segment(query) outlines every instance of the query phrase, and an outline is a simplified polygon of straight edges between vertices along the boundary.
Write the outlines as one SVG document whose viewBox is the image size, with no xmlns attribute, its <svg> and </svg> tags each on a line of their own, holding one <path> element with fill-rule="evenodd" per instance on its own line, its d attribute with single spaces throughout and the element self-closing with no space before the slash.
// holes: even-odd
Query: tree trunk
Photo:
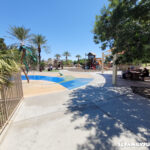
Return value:
<svg viewBox="0 0 150 150">
<path fill-rule="evenodd" d="M 104 71 L 104 61 L 105 57 L 104 59 L 105 56 L 103 51 L 102 56 L 102 64 L 101 69 L 103 71 L 101 71 L 103 75 Z"/>
<path fill-rule="evenodd" d="M 38 47 L 39 59 L 39 71 L 41 71 L 41 65 L 40 67 L 41 61 L 41 47 L 39 45 Z"/>
<path fill-rule="evenodd" d="M 112 80 L 112 84 L 115 85 L 117 84 L 117 67 L 116 62 L 117 58 L 117 54 L 114 54 L 113 59 L 113 69 Z"/>
</svg>

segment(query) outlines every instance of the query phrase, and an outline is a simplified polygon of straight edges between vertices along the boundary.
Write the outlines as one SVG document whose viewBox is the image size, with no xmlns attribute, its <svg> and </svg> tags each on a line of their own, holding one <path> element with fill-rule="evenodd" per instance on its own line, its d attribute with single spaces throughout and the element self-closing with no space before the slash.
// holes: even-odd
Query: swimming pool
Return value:
<svg viewBox="0 0 150 150">
<path fill-rule="evenodd" d="M 87 84 L 93 80 L 92 78 L 71 78 L 68 80 L 67 81 L 65 77 L 53 77 L 49 76 L 33 75 L 28 75 L 30 81 L 31 80 L 41 80 L 54 82 L 59 84 L 70 90 L 76 88 L 80 87 Z M 21 76 L 22 80 L 26 80 L 26 77 L 23 75 Z"/>
</svg>

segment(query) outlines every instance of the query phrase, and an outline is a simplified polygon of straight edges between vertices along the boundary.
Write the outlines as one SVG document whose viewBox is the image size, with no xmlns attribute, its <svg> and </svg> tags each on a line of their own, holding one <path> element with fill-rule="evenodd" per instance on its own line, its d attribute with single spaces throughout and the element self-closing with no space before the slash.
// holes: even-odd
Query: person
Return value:
<svg viewBox="0 0 150 150">
<path fill-rule="evenodd" d="M 63 68 L 63 61 L 60 62 L 61 68 L 62 70 Z"/>
<path fill-rule="evenodd" d="M 53 67 L 50 63 L 48 70 L 48 71 L 52 71 L 53 69 Z"/>
<path fill-rule="evenodd" d="M 144 81 L 144 77 L 149 77 L 149 70 L 147 68 L 143 68 L 145 69 L 143 70 L 141 76 L 143 81 Z"/>
<path fill-rule="evenodd" d="M 60 61 L 58 64 L 58 68 L 62 67 L 61 66 Z"/>
<path fill-rule="evenodd" d="M 41 73 L 43 69 L 41 65 L 40 67 L 40 71 Z"/>
<path fill-rule="evenodd" d="M 50 70 L 50 66 L 52 65 L 49 65 L 48 70 L 49 72 Z"/>
<path fill-rule="evenodd" d="M 49 66 L 49 71 L 52 71 L 53 69 L 53 67 L 51 63 Z"/>
<path fill-rule="evenodd" d="M 132 79 L 132 74 L 130 70 L 130 68 L 128 68 L 127 71 L 122 74 L 122 78 L 124 79 L 128 78 L 127 77 Z"/>
</svg>

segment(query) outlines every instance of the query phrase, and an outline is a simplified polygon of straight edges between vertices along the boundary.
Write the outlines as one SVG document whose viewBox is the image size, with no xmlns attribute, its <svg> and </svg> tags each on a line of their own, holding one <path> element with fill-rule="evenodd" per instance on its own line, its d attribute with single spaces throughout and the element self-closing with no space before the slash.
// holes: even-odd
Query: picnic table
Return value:
<svg viewBox="0 0 150 150">
<path fill-rule="evenodd" d="M 139 80 L 141 75 L 141 72 L 137 71 L 130 71 L 132 75 L 132 79 L 135 80 Z"/>
</svg>

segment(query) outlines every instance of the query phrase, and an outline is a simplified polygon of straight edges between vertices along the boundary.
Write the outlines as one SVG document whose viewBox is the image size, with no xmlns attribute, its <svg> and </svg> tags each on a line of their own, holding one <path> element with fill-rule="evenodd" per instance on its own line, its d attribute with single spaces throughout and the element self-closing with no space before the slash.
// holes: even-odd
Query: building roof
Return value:
<svg viewBox="0 0 150 150">
<path fill-rule="evenodd" d="M 92 52 L 89 52 L 88 55 L 92 55 L 96 56 L 96 54 Z"/>
</svg>

